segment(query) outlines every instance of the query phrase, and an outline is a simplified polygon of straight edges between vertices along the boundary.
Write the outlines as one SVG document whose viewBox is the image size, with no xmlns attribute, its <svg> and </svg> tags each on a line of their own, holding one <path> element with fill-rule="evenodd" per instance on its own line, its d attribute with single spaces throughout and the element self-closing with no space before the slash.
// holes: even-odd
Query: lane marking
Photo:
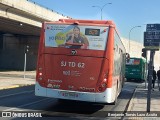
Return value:
<svg viewBox="0 0 160 120">
<path fill-rule="evenodd" d="M 0 96 L 0 98 L 8 97 L 21 94 L 30 93 L 35 91 L 33 90 L 29 91 L 26 91 L 13 94 L 11 94 Z"/>
<path fill-rule="evenodd" d="M 4 90 L 8 89 L 21 87 L 26 86 L 36 85 L 34 84 L 36 83 L 32 84 L 27 84 L 15 85 L 10 86 L 6 87 L 0 87 L 0 90 Z"/>
<path fill-rule="evenodd" d="M 44 99 L 37 101 L 26 104 L 21 105 L 13 108 L 10 108 L 2 111 L 11 111 L 15 109 L 25 107 L 31 105 L 36 104 L 40 102 L 44 101 L 48 99 L 51 99 L 49 98 L 44 98 Z"/>
</svg>

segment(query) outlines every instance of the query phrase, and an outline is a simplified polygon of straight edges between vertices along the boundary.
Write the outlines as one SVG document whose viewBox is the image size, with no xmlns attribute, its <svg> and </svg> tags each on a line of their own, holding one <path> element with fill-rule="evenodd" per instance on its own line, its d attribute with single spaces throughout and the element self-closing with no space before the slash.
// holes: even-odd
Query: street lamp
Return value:
<svg viewBox="0 0 160 120">
<path fill-rule="evenodd" d="M 105 4 L 101 7 L 102 6 L 93 6 L 91 7 L 96 7 L 100 9 L 101 11 L 101 21 L 102 19 L 102 11 L 107 4 L 113 4 L 111 3 L 107 3 Z"/>
<path fill-rule="evenodd" d="M 131 28 L 129 32 L 129 54 L 130 52 L 130 34 L 133 29 L 138 27 L 142 27 L 140 26 L 135 26 Z"/>
</svg>

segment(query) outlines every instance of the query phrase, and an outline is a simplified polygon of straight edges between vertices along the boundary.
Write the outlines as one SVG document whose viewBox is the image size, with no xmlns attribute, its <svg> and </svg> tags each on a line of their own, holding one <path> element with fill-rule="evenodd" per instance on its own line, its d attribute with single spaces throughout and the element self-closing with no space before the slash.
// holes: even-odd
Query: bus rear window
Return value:
<svg viewBox="0 0 160 120">
<path fill-rule="evenodd" d="M 140 60 L 136 59 L 130 59 L 129 62 L 126 62 L 126 65 L 139 65 L 140 64 Z"/>
<path fill-rule="evenodd" d="M 98 26 L 90 26 L 72 25 L 66 25 L 50 24 L 46 24 L 45 29 L 45 47 L 57 47 L 74 48 L 88 49 L 97 50 L 105 50 L 106 45 L 108 36 L 108 27 Z"/>
</svg>

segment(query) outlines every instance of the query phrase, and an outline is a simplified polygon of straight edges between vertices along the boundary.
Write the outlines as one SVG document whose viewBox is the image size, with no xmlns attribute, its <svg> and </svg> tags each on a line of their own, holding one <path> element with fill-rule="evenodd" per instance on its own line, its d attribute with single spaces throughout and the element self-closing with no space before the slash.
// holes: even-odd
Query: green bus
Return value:
<svg viewBox="0 0 160 120">
<path fill-rule="evenodd" d="M 129 61 L 126 61 L 126 69 L 125 74 L 127 81 L 132 80 L 139 82 L 142 82 L 146 80 L 147 79 L 148 67 L 146 59 L 142 58 L 138 58 L 134 57 L 132 59 L 131 57 Z"/>
</svg>

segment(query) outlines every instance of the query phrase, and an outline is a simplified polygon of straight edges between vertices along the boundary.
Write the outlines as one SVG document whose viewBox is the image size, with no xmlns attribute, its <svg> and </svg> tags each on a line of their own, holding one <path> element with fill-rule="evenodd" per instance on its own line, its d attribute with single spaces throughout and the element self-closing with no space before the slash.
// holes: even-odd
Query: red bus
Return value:
<svg viewBox="0 0 160 120">
<path fill-rule="evenodd" d="M 35 95 L 39 96 L 43 96 L 56 98 L 61 99 L 74 100 L 91 102 L 104 103 L 116 103 L 119 94 L 123 85 L 125 77 L 125 67 L 126 55 L 124 46 L 121 41 L 120 37 L 117 32 L 115 24 L 111 21 L 86 20 L 64 19 L 60 19 L 59 21 L 49 22 L 43 22 L 40 38 L 38 56 L 37 69 L 36 76 Z"/>
</svg>

